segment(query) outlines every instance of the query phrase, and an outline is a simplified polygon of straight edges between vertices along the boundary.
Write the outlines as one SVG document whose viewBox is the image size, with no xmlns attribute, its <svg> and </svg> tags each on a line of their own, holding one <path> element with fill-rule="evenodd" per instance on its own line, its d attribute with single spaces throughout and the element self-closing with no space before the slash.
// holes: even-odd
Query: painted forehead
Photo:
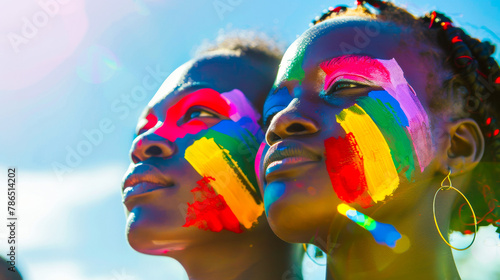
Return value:
<svg viewBox="0 0 500 280">
<path fill-rule="evenodd" d="M 411 32 L 407 29 L 403 29 L 394 23 L 386 22 L 381 22 L 371 19 L 359 17 L 347 16 L 328 20 L 312 27 L 301 35 L 287 50 L 280 65 L 275 85 L 276 87 L 282 82 L 289 80 L 301 80 L 304 76 L 305 72 L 317 67 L 319 63 L 328 58 L 351 54 L 356 55 L 362 54 L 367 56 L 388 59 L 395 57 L 395 54 L 401 52 L 401 42 L 403 41 L 410 44 L 413 39 Z"/>
</svg>

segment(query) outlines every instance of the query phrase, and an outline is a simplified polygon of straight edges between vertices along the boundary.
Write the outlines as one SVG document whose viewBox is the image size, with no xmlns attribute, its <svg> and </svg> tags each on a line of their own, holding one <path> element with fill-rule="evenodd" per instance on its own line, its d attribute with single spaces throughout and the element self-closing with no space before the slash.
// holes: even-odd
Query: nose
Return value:
<svg viewBox="0 0 500 280">
<path fill-rule="evenodd" d="M 299 112 L 295 110 L 291 110 L 285 109 L 273 118 L 266 134 L 266 140 L 269 145 L 273 145 L 275 143 L 288 137 L 302 135 L 308 135 L 316 133 L 320 130 L 319 125 L 314 122 L 311 118 L 306 117 Z"/>
<path fill-rule="evenodd" d="M 132 161 L 136 163 L 147 160 L 152 157 L 156 157 L 165 158 L 170 156 L 174 154 L 176 147 L 174 143 L 162 137 L 151 132 L 147 132 L 140 135 L 134 139 L 130 152 Z"/>
</svg>

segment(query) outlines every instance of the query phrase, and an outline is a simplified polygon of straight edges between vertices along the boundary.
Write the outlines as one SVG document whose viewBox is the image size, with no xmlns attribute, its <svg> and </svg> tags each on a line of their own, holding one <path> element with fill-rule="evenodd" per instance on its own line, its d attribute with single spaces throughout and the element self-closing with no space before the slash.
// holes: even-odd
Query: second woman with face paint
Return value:
<svg viewBox="0 0 500 280">
<path fill-rule="evenodd" d="M 315 244 L 328 254 L 328 279 L 460 279 L 451 250 L 464 248 L 449 244 L 447 233 L 449 229 L 461 231 L 473 242 L 478 224 L 495 228 L 500 233 L 500 185 L 498 180 L 500 155 L 499 111 L 500 105 L 500 69 L 491 55 L 495 49 L 491 44 L 472 38 L 441 14 L 434 11 L 419 19 L 388 1 L 359 1 L 356 9 L 342 7 L 332 8 L 294 42 L 284 55 L 275 85 L 264 106 L 264 117 L 269 128 L 265 137 L 269 146 L 261 160 L 264 203 L 269 223 L 274 232 L 284 241 Z"/>
</svg>

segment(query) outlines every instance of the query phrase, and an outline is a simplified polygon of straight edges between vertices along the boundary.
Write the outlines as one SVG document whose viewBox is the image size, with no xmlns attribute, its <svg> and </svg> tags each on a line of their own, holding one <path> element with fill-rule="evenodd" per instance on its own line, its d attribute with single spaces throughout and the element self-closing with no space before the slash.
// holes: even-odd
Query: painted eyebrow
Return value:
<svg viewBox="0 0 500 280">
<path fill-rule="evenodd" d="M 181 99 L 182 100 L 177 101 L 175 105 L 170 107 L 169 109 L 175 106 L 179 108 L 184 113 L 188 111 L 191 107 L 198 106 L 202 106 L 214 111 L 219 114 L 229 117 L 230 104 L 229 106 L 222 97 L 221 93 L 211 88 L 200 88 L 186 96 Z M 207 95 L 211 95 L 213 98 L 207 98 Z"/>
<path fill-rule="evenodd" d="M 376 59 L 367 56 L 349 55 L 344 55 L 342 56 L 333 58 L 329 60 L 320 63 L 320 68 L 326 73 L 325 82 L 325 87 L 329 86 L 329 82 L 331 81 L 335 74 L 339 73 L 352 74 L 364 76 L 371 80 L 382 82 L 390 82 L 390 73 L 381 62 Z"/>
</svg>

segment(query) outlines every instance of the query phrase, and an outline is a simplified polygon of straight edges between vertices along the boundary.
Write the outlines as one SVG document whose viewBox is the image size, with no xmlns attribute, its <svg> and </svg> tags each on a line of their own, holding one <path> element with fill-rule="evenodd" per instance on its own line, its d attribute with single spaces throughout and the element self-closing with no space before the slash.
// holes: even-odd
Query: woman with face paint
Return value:
<svg viewBox="0 0 500 280">
<path fill-rule="evenodd" d="M 227 39 L 176 69 L 164 82 L 145 110 L 137 127 L 137 136 L 132 144 L 131 153 L 132 164 L 124 178 L 122 191 L 127 217 L 127 235 L 129 243 L 136 251 L 147 254 L 173 257 L 183 265 L 191 279 L 279 279 L 283 276 L 301 278 L 295 257 L 301 250 L 293 250 L 298 246 L 285 243 L 277 238 L 270 229 L 265 218 L 263 203 L 257 183 L 254 160 L 264 136 L 260 126 L 260 115 L 255 108 L 260 108 L 271 87 L 281 55 L 277 48 L 254 36 L 251 41 L 241 36 Z"/>
<path fill-rule="evenodd" d="M 269 128 L 266 135 L 268 146 L 260 160 L 265 210 L 271 227 L 281 239 L 290 242 L 315 244 L 328 254 L 328 277 L 336 279 L 460 279 L 450 249 L 463 249 L 448 243 L 448 230 L 465 232 L 472 243 L 478 226 L 500 227 L 499 176 L 500 141 L 498 111 L 500 107 L 500 74 L 498 65 L 492 57 L 494 46 L 470 37 L 442 14 L 433 12 L 422 18 L 416 18 L 405 10 L 382 1 L 360 1 L 354 10 L 343 7 L 332 8 L 289 47 L 281 63 L 276 82 L 264 105 L 264 121 Z"/>
</svg>

